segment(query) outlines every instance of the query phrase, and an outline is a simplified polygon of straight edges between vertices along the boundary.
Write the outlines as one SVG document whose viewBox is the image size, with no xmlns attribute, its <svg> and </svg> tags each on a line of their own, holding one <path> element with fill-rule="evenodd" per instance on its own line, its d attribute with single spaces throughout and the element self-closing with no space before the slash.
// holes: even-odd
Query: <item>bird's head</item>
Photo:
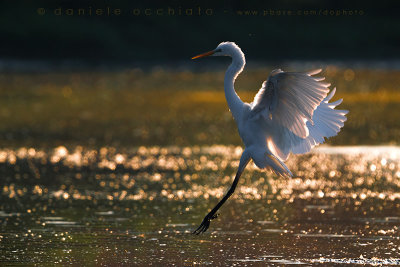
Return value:
<svg viewBox="0 0 400 267">
<path fill-rule="evenodd" d="M 243 53 L 239 47 L 233 42 L 223 42 L 219 44 L 215 49 L 208 52 L 203 53 L 194 57 L 191 58 L 194 59 L 195 59 L 208 56 L 228 56 L 233 57 L 238 54 L 242 56 L 244 54 Z"/>
</svg>

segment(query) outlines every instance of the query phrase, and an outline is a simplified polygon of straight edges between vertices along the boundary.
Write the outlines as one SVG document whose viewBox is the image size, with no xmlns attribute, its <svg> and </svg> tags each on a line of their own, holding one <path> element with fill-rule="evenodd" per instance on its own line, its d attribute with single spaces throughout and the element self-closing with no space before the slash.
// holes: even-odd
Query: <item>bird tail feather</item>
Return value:
<svg viewBox="0 0 400 267">
<path fill-rule="evenodd" d="M 267 154 L 266 152 L 267 166 L 269 166 L 271 170 L 275 172 L 278 176 L 279 175 L 286 177 L 292 177 L 293 175 L 286 165 L 280 160 L 275 156 L 272 154 Z"/>
</svg>

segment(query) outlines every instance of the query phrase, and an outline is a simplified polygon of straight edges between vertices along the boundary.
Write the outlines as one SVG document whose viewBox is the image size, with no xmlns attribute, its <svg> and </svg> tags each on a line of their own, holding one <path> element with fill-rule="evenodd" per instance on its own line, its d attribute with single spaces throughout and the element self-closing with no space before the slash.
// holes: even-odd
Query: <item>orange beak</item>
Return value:
<svg viewBox="0 0 400 267">
<path fill-rule="evenodd" d="M 214 54 L 215 52 L 213 49 L 212 51 L 206 52 L 202 54 L 192 57 L 192 59 L 195 59 L 204 57 L 209 56 Z"/>
</svg>

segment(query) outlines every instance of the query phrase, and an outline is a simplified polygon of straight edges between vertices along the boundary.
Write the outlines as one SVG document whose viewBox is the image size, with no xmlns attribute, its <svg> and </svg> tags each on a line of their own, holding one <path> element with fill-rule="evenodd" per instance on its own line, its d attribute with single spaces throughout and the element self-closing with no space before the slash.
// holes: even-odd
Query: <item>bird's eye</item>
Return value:
<svg viewBox="0 0 400 267">
<path fill-rule="evenodd" d="M 221 52 L 223 50 L 219 49 L 216 49 L 215 52 Z"/>
</svg>

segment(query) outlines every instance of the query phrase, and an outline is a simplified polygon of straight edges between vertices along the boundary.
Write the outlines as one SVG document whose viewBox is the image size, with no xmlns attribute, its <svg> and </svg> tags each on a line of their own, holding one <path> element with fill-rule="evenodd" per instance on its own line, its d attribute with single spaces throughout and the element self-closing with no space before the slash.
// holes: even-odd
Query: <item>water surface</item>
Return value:
<svg viewBox="0 0 400 267">
<path fill-rule="evenodd" d="M 291 157 L 287 164 L 295 176 L 291 179 L 283 178 L 259 170 L 250 163 L 244 173 L 235 193 L 220 210 L 220 216 L 212 222 L 209 231 L 199 236 L 191 235 L 209 209 L 213 207 L 229 187 L 239 162 L 242 148 L 230 146 L 194 147 L 145 147 L 118 149 L 111 147 L 93 149 L 77 146 L 68 148 L 62 146 L 52 149 L 21 148 L 0 150 L 1 193 L 0 210 L 0 264 L 39 265 L 46 263 L 54 263 L 92 265 L 156 265 L 163 264 L 183 266 L 204 265 L 239 265 L 262 266 L 268 265 L 359 264 L 385 265 L 400 264 L 400 147 L 321 147 L 306 155 Z"/>
</svg>

